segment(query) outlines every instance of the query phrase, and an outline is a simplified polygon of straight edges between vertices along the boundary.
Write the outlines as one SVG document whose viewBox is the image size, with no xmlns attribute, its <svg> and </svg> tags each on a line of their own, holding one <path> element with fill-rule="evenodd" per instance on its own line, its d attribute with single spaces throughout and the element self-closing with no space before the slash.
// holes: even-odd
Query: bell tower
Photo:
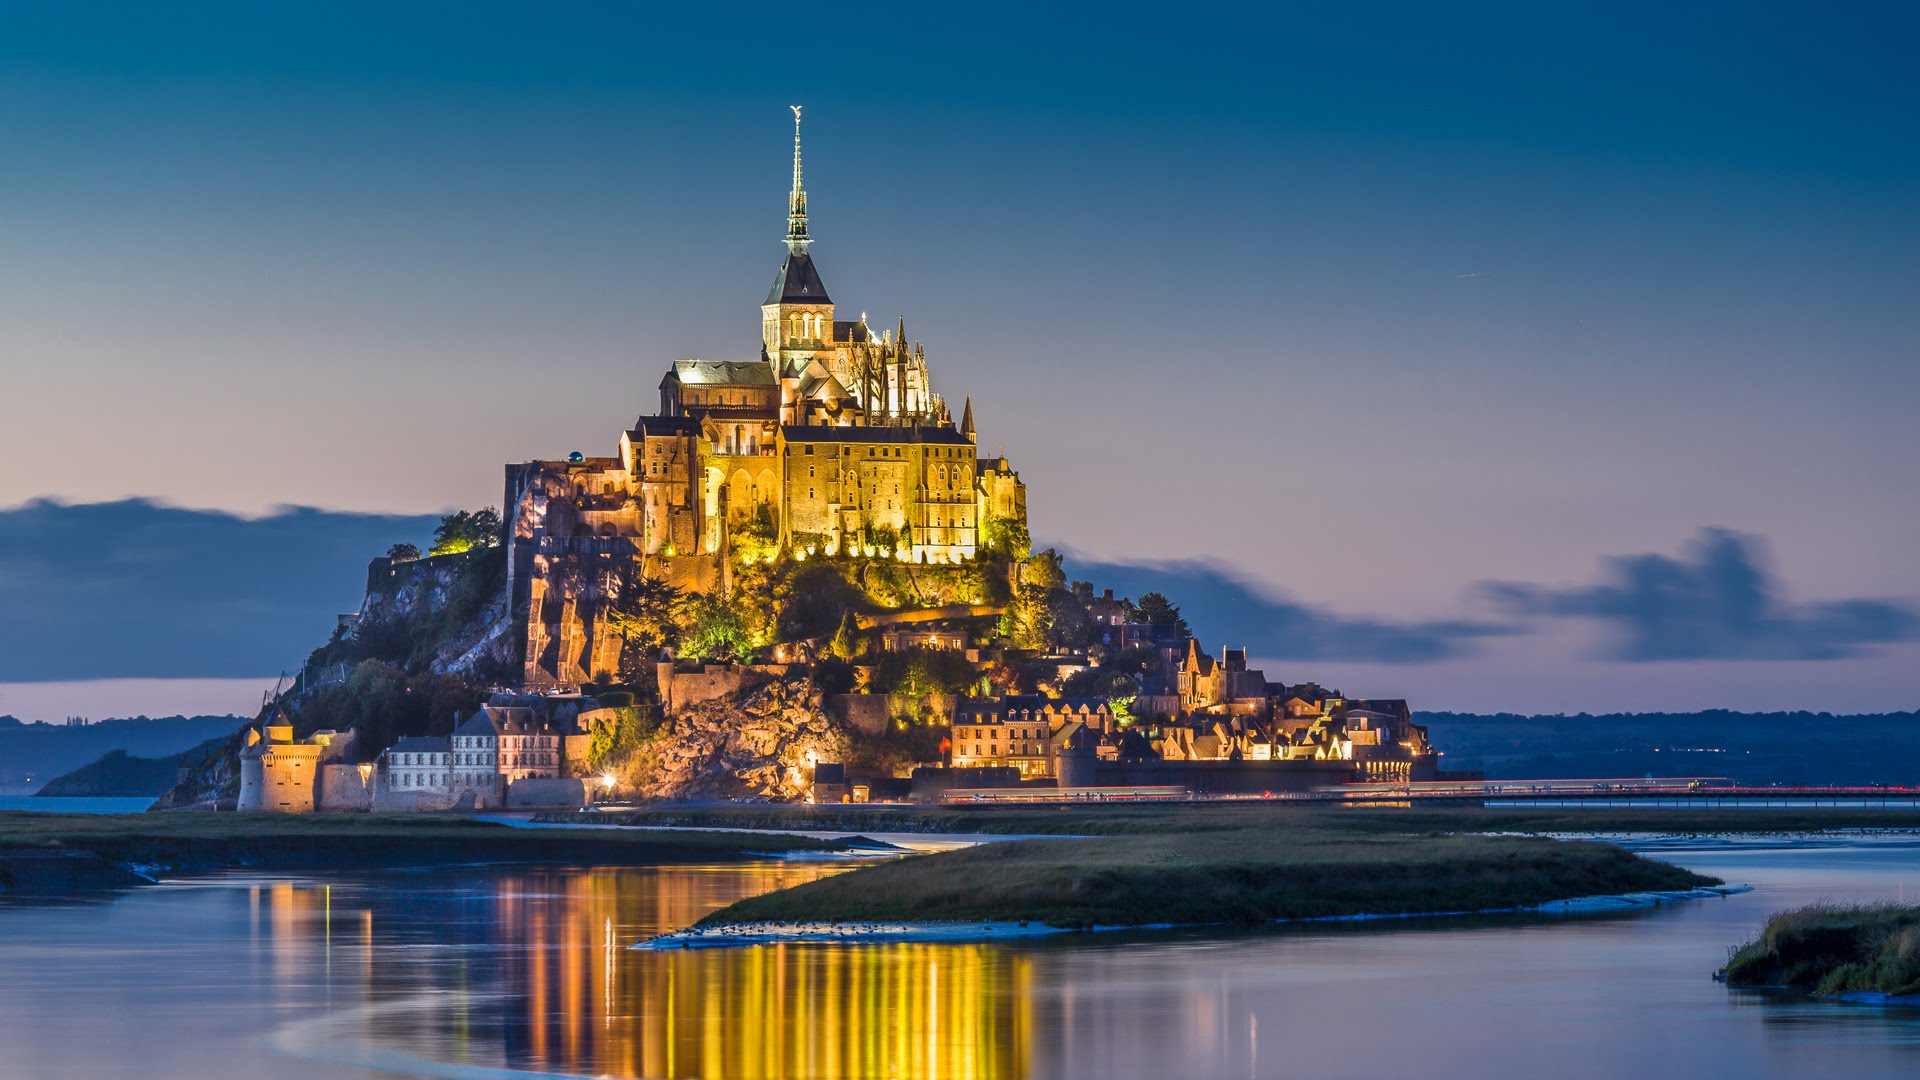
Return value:
<svg viewBox="0 0 1920 1080">
<path fill-rule="evenodd" d="M 833 333 L 833 305 L 808 252 L 809 245 L 807 197 L 803 186 L 800 127 L 802 107 L 793 104 L 794 134 L 792 185 L 789 196 L 786 258 L 763 306 L 763 348 L 778 377 L 785 377 L 797 362 L 802 366 L 815 354 L 831 349 Z"/>
</svg>

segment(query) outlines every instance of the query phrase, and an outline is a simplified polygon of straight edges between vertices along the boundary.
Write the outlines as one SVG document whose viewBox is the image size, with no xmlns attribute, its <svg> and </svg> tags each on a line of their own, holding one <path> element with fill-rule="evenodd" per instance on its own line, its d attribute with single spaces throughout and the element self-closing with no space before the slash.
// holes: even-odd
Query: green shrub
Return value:
<svg viewBox="0 0 1920 1080">
<path fill-rule="evenodd" d="M 1772 915 L 1754 940 L 1729 951 L 1729 961 L 1720 973 L 1729 986 L 1789 986 L 1828 995 L 1862 991 L 1901 995 L 1920 995 L 1920 906 L 1888 904 L 1852 905 L 1818 904 Z"/>
</svg>

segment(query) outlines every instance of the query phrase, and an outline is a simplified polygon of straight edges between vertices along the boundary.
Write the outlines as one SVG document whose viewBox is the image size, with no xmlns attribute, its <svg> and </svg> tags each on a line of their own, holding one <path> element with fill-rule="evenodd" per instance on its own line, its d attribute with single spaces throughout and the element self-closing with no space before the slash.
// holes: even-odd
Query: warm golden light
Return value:
<svg viewBox="0 0 1920 1080">
<path fill-rule="evenodd" d="M 417 958 L 372 947 L 365 954 L 367 986 L 381 996 L 399 990 L 454 989 L 435 1007 L 399 1016 L 373 1009 L 336 1032 L 342 1046 L 397 1048 L 457 1065 L 485 1059 L 525 1071 L 627 1078 L 892 1076 L 906 1078 L 1028 1077 L 1036 1074 L 1029 1022 L 1029 957 L 995 945 L 902 943 L 883 946 L 803 946 L 647 952 L 624 947 L 644 936 L 691 923 L 733 898 L 810 881 L 839 868 L 763 864 L 726 871 L 533 869 L 496 883 L 484 918 L 501 967 L 472 962 L 420 969 Z M 279 978 L 292 985 L 323 959 L 330 921 L 349 918 L 368 936 L 374 924 L 363 893 L 345 899 L 320 888 L 284 882 L 260 890 L 256 912 Z M 497 1019 L 480 1022 L 469 1009 L 469 980 L 503 991 L 512 1003 Z"/>
</svg>

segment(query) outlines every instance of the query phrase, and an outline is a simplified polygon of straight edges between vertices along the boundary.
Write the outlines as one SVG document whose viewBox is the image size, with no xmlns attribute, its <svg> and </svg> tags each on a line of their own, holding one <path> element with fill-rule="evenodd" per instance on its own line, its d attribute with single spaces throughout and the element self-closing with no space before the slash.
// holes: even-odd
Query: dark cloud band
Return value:
<svg viewBox="0 0 1920 1080">
<path fill-rule="evenodd" d="M 398 541 L 425 542 L 438 517 L 350 514 L 290 506 L 258 518 L 166 506 L 140 498 L 74 506 L 43 499 L 0 511 L 0 682 L 130 677 L 256 677 L 295 667 L 331 632 L 334 614 L 358 608 L 368 559 Z"/>
<path fill-rule="evenodd" d="M 1646 554 L 1609 558 L 1599 584 L 1562 588 L 1507 582 L 1483 583 L 1479 591 L 1499 609 L 1515 616 L 1588 619 L 1611 627 L 1618 634 L 1608 656 L 1625 661 L 1724 660 L 1830 660 L 1860 655 L 1868 646 L 1920 640 L 1920 616 L 1911 605 L 1895 599 L 1858 599 L 1794 605 L 1782 600 L 1780 585 L 1766 569 L 1761 540 L 1721 528 L 1708 528 L 1687 544 L 1680 557 Z"/>
</svg>

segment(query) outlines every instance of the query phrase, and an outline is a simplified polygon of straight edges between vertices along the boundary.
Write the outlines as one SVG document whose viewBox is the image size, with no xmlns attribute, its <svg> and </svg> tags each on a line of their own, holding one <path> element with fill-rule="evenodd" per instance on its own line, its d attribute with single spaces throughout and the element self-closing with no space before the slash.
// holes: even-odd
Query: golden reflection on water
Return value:
<svg viewBox="0 0 1920 1080">
<path fill-rule="evenodd" d="M 274 983 L 288 987 L 327 972 L 337 1013 L 359 1017 L 331 1037 L 437 1062 L 596 1076 L 773 1078 L 822 1076 L 1021 1077 L 1031 1073 L 1032 1037 L 1025 1005 L 1033 977 L 1026 957 L 985 945 L 782 946 L 649 952 L 625 947 L 652 934 L 688 924 L 734 899 L 824 876 L 838 869 L 800 864 L 624 869 L 519 868 L 461 882 L 459 889 L 278 883 L 253 890 L 255 943 L 265 950 Z M 338 1001 L 340 988 L 358 985 L 360 1001 Z"/>
</svg>

